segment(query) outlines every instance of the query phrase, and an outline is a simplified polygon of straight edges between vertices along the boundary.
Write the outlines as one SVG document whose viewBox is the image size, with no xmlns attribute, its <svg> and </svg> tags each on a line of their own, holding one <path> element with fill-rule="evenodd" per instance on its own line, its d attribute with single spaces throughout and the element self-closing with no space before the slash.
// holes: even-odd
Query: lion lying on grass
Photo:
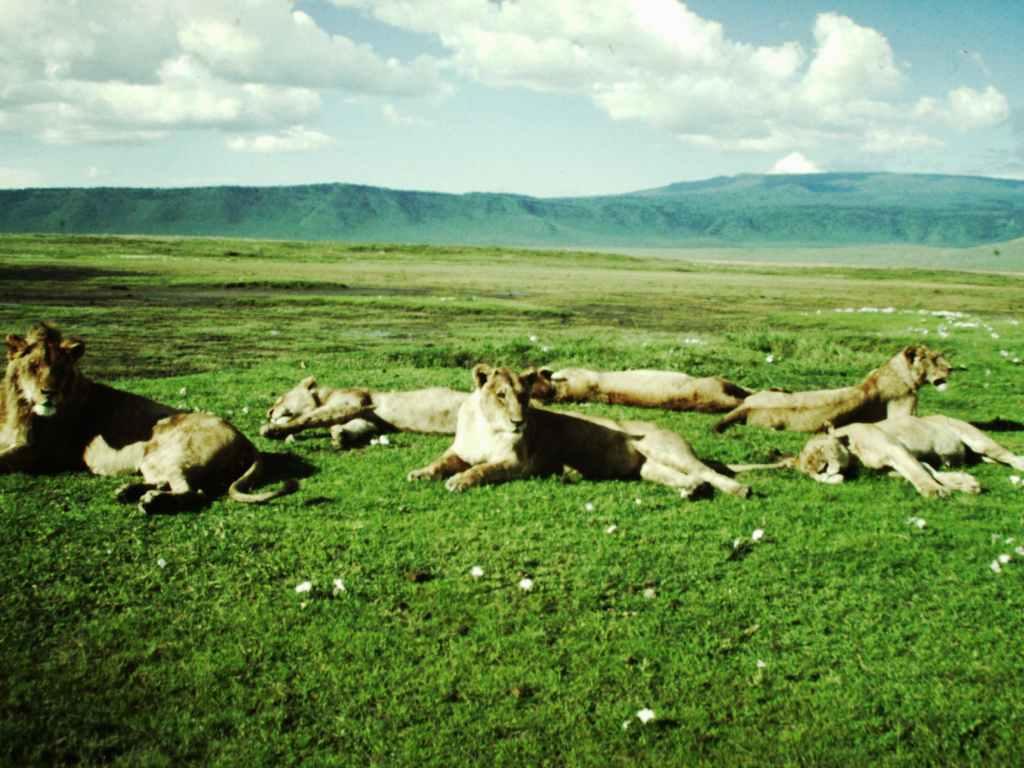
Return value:
<svg viewBox="0 0 1024 768">
<path fill-rule="evenodd" d="M 753 394 L 716 424 L 713 429 L 720 433 L 736 422 L 778 429 L 809 432 L 819 431 L 829 424 L 840 426 L 855 422 L 877 422 L 889 416 L 915 413 L 918 389 L 927 381 L 943 391 L 950 372 L 950 366 L 943 356 L 923 346 L 908 346 L 882 366 L 872 372 L 858 385 L 836 389 L 789 393 L 776 391 L 764 391 Z"/>
<path fill-rule="evenodd" d="M 693 377 L 684 373 L 643 369 L 612 372 L 603 372 L 580 368 L 570 368 L 554 371 L 549 368 L 540 368 L 533 389 L 533 396 L 544 402 L 581 402 L 586 401 L 686 411 L 725 412 L 737 407 L 749 396 L 750 392 L 720 377 Z"/>
<path fill-rule="evenodd" d="M 969 423 L 942 415 L 918 416 L 896 416 L 873 424 L 855 423 L 811 438 L 798 456 L 773 465 L 793 467 L 822 483 L 843 483 L 845 473 L 853 470 L 858 465 L 873 469 L 890 468 L 912 484 L 923 497 L 946 497 L 953 491 L 980 493 L 980 487 L 974 477 L 962 472 L 939 472 L 932 465 L 960 466 L 974 458 L 1006 464 L 1018 470 L 1024 470 L 1024 456 L 1015 455 Z"/>
<path fill-rule="evenodd" d="M 331 427 L 332 444 L 339 448 L 349 447 L 362 443 L 379 434 L 398 431 L 434 434 L 454 434 L 459 409 L 469 394 L 439 387 L 408 391 L 381 392 L 360 388 L 338 389 L 318 386 L 315 377 L 307 377 L 277 399 L 266 414 L 267 422 L 260 429 L 262 436 L 277 439 L 308 429 Z"/>
<path fill-rule="evenodd" d="M 454 443 L 436 462 L 408 474 L 408 480 L 447 478 L 446 487 L 451 491 L 460 491 L 485 483 L 499 483 L 518 478 L 561 473 L 566 465 L 588 479 L 638 478 L 677 488 L 685 498 L 706 483 L 725 492 L 742 497 L 748 496 L 749 488 L 711 469 L 697 458 L 688 444 L 679 436 L 650 423 L 631 421 L 618 423 L 610 420 L 549 411 L 530 407 L 530 396 L 537 374 L 532 369 L 519 375 L 505 368 L 494 369 L 481 363 L 473 368 L 474 391 L 460 409 Z"/>
<path fill-rule="evenodd" d="M 258 483 L 262 468 L 260 452 L 237 429 L 224 420 L 208 414 L 185 413 L 145 398 L 92 381 L 80 372 L 77 365 L 85 350 L 83 341 L 63 338 L 58 329 L 39 323 L 24 337 L 11 334 L 6 337 L 8 362 L 0 394 L 0 471 L 37 473 L 86 469 L 97 475 L 141 473 L 145 482 L 123 487 L 117 497 L 123 501 L 139 501 L 140 508 L 147 513 L 167 512 L 197 506 L 210 494 L 226 492 L 232 500 L 251 503 L 264 502 L 298 489 L 294 479 L 278 490 L 255 495 L 246 491 Z"/>
</svg>

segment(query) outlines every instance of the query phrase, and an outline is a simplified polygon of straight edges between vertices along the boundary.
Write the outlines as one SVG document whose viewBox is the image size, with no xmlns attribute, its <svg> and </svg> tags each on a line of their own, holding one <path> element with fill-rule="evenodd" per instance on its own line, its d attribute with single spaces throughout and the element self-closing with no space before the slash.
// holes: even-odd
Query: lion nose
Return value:
<svg viewBox="0 0 1024 768">
<path fill-rule="evenodd" d="M 44 388 L 40 390 L 46 399 L 51 399 L 56 396 L 58 390 L 54 388 Z"/>
</svg>

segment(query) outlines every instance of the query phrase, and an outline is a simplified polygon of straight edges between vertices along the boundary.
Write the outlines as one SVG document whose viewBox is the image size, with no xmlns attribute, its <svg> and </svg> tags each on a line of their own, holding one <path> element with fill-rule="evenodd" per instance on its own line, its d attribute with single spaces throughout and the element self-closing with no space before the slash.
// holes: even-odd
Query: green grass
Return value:
<svg viewBox="0 0 1024 768">
<path fill-rule="evenodd" d="M 985 493 L 928 502 L 900 479 L 868 474 L 837 488 L 787 474 L 752 473 L 753 498 L 682 501 L 668 489 L 639 483 L 530 480 L 451 495 L 439 484 L 407 485 L 404 473 L 431 460 L 449 444 L 446 437 L 393 435 L 390 444 L 340 454 L 322 435 L 307 433 L 290 446 L 254 437 L 271 398 L 312 372 L 326 384 L 405 388 L 437 384 L 467 387 L 473 362 L 665 368 L 724 375 L 747 386 L 824 387 L 853 382 L 909 342 L 944 348 L 956 368 L 948 392 L 923 391 L 921 409 L 979 421 L 1021 418 L 1022 279 L 959 272 L 715 265 L 612 255 L 216 240 L 0 237 L 0 320 L 9 333 L 46 318 L 87 340 L 83 369 L 94 377 L 159 399 L 224 414 L 271 453 L 289 452 L 309 466 L 298 494 L 258 507 L 218 500 L 201 513 L 150 519 L 112 500 L 120 479 L 76 475 L 0 477 L 0 761 L 6 764 L 229 765 L 842 765 L 1015 764 L 1021 751 L 1024 557 L 993 574 L 990 561 L 1024 543 L 1021 495 L 1003 466 L 972 467 Z M 683 433 L 707 460 L 758 461 L 799 449 L 804 437 L 741 427 L 713 436 L 711 416 L 590 406 L 589 412 L 646 417 Z M 733 541 L 761 527 L 767 538 L 733 558 Z M 1024 432 L 1006 430 L 993 437 L 1022 454 Z M 646 706 L 658 719 L 643 726 L 634 714 Z M 934 309 L 964 312 L 958 319 L 931 315 Z M 529 593 L 516 586 L 527 575 L 536 583 Z M 834 310 L 893 307 L 892 313 Z"/>
</svg>

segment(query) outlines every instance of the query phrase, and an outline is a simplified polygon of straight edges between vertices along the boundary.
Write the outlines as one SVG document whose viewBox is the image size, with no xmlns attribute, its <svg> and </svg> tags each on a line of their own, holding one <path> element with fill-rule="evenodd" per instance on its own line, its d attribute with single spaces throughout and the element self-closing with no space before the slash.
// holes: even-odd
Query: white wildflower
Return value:
<svg viewBox="0 0 1024 768">
<path fill-rule="evenodd" d="M 280 335 L 280 331 L 276 329 L 273 329 L 269 331 L 269 335 L 273 336 L 277 336 Z"/>
<path fill-rule="evenodd" d="M 1020 486 L 1024 481 L 1020 476 L 1016 475 L 1011 475 L 1009 478 L 1010 483 L 1015 486 Z"/>
<path fill-rule="evenodd" d="M 635 505 L 640 506 L 643 502 L 641 498 L 637 497 L 634 501 Z"/>
<path fill-rule="evenodd" d="M 757 659 L 756 664 L 757 669 L 764 670 L 767 666 L 766 662 L 760 659 Z"/>
<path fill-rule="evenodd" d="M 636 716 L 641 722 L 645 724 L 652 721 L 656 718 L 655 712 L 648 708 L 644 708 L 637 711 Z"/>
<path fill-rule="evenodd" d="M 742 538 L 736 538 L 733 542 L 733 548 L 734 550 L 739 548 L 742 543 Z"/>
<path fill-rule="evenodd" d="M 178 394 L 183 397 L 186 396 L 188 392 L 187 387 L 183 387 L 179 390 Z"/>
<path fill-rule="evenodd" d="M 290 434 L 288 435 L 287 435 L 284 441 L 287 444 L 294 444 L 296 441 L 294 434 Z"/>
<path fill-rule="evenodd" d="M 390 445 L 390 438 L 386 435 L 381 435 L 378 441 L 378 445 L 386 446 Z"/>
<path fill-rule="evenodd" d="M 531 578 L 525 577 L 518 582 L 518 586 L 521 590 L 526 591 L 531 591 L 534 586 L 534 582 Z"/>
<path fill-rule="evenodd" d="M 999 333 L 993 332 L 990 334 L 992 339 L 994 339 L 998 340 L 1000 337 Z"/>
<path fill-rule="evenodd" d="M 241 411 L 243 414 L 247 414 L 251 411 L 250 410 L 248 406 L 244 406 L 241 410 Z"/>
<path fill-rule="evenodd" d="M 618 529 L 616 524 L 611 524 L 605 528 L 605 533 L 610 535 L 615 533 Z"/>
<path fill-rule="evenodd" d="M 768 354 L 765 358 L 765 362 L 769 364 L 772 364 L 775 360 L 775 358 L 773 354 Z"/>
<path fill-rule="evenodd" d="M 645 599 L 650 600 L 656 598 L 656 589 L 649 587 L 644 590 L 642 594 Z"/>
<path fill-rule="evenodd" d="M 335 578 L 333 581 L 333 594 L 336 595 L 347 592 L 347 590 L 343 580 L 340 578 Z"/>
<path fill-rule="evenodd" d="M 302 582 L 295 586 L 295 593 L 307 593 L 311 591 L 312 587 L 312 582 L 307 580 Z"/>
<path fill-rule="evenodd" d="M 1005 358 L 1009 357 L 1011 353 L 1007 350 L 1000 350 L 1000 355 Z"/>
<path fill-rule="evenodd" d="M 753 530 L 751 537 L 752 542 L 758 542 L 763 538 L 764 534 L 764 530 L 760 528 Z"/>
<path fill-rule="evenodd" d="M 539 341 L 539 337 L 536 335 L 530 335 L 528 340 L 532 343 L 536 343 Z"/>
<path fill-rule="evenodd" d="M 907 519 L 908 524 L 915 526 L 920 529 L 924 529 L 928 523 L 924 519 L 916 516 L 913 516 Z"/>
<path fill-rule="evenodd" d="M 1020 556 L 1024 557 L 1024 546 L 1019 546 L 1015 548 L 1014 552 Z"/>
<path fill-rule="evenodd" d="M 997 559 L 1001 565 L 1005 565 L 1009 563 L 1012 559 L 1010 555 L 1005 553 L 999 555 Z"/>
<path fill-rule="evenodd" d="M 624 731 L 628 730 L 628 729 L 630 725 L 630 720 L 624 720 L 622 724 L 622 730 Z"/>
<path fill-rule="evenodd" d="M 584 506 L 585 511 L 589 512 L 593 512 L 595 509 L 595 505 L 591 502 L 587 502 Z"/>
<path fill-rule="evenodd" d="M 478 565 L 474 565 L 469 572 L 474 579 L 478 579 L 484 577 L 484 571 L 482 567 Z"/>
<path fill-rule="evenodd" d="M 1002 569 L 1001 565 L 998 560 L 993 560 L 990 564 L 990 569 L 995 573 L 1001 573 Z"/>
<path fill-rule="evenodd" d="M 158 567 L 162 569 L 166 567 L 167 563 L 167 562 L 164 558 L 160 557 L 157 561 L 157 563 Z"/>
</svg>

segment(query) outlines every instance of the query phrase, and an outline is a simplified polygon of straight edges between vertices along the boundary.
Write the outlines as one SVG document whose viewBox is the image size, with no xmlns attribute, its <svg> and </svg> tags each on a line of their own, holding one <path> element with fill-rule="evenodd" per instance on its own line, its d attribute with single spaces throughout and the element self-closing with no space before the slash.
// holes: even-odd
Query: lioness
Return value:
<svg viewBox="0 0 1024 768">
<path fill-rule="evenodd" d="M 753 394 L 714 426 L 715 432 L 722 432 L 732 424 L 739 422 L 776 429 L 810 432 L 820 431 L 828 424 L 839 426 L 855 422 L 877 422 L 889 416 L 915 413 L 918 389 L 927 381 L 944 391 L 951 368 L 943 356 L 923 346 L 908 346 L 882 366 L 871 372 L 859 385 L 836 389 L 789 393 L 776 391 L 764 391 Z"/>
<path fill-rule="evenodd" d="M 1024 470 L 1024 456 L 1015 455 L 969 423 L 942 415 L 920 417 L 904 415 L 869 424 L 855 423 L 811 438 L 797 457 L 780 462 L 778 466 L 792 466 L 822 483 L 839 483 L 844 481 L 844 472 L 852 469 L 858 464 L 871 469 L 890 468 L 910 482 L 922 496 L 945 497 L 953 490 L 977 494 L 981 488 L 972 476 L 962 472 L 939 472 L 930 464 L 959 466 L 973 458 L 1006 464 L 1018 470 Z"/>
<path fill-rule="evenodd" d="M 473 368 L 474 391 L 460 408 L 454 443 L 434 463 L 409 473 L 408 480 L 447 478 L 446 488 L 457 492 L 483 483 L 499 483 L 517 478 L 560 473 L 566 465 L 588 478 L 639 478 L 674 487 L 686 498 L 705 482 L 734 496 L 748 496 L 749 488 L 701 463 L 683 438 L 648 422 L 630 421 L 619 423 L 606 419 L 554 412 L 530 406 L 530 395 L 537 373 L 531 369 L 519 375 L 507 369 L 479 364 Z"/>
<path fill-rule="evenodd" d="M 693 377 L 684 373 L 644 369 L 609 372 L 596 371 L 583 368 L 569 368 L 553 371 L 549 368 L 540 368 L 533 389 L 533 396 L 544 402 L 577 402 L 588 401 L 685 411 L 722 412 L 735 408 L 752 393 L 721 377 Z"/>
<path fill-rule="evenodd" d="M 82 340 L 64 339 L 58 329 L 39 323 L 24 337 L 12 334 L 6 337 L 8 362 L 0 394 L 0 472 L 45 472 L 86 469 L 100 476 L 140 472 L 145 482 L 124 487 L 119 493 L 120 500 L 139 500 L 140 508 L 147 513 L 171 511 L 196 505 L 210 493 L 226 491 L 231 499 L 244 502 L 263 502 L 296 490 L 298 482 L 290 481 L 277 490 L 256 495 L 245 492 L 258 482 L 262 467 L 260 454 L 248 439 L 225 420 L 206 414 L 181 412 L 163 404 L 92 381 L 80 372 L 77 365 L 86 348 Z"/>
<path fill-rule="evenodd" d="M 433 434 L 455 434 L 458 410 L 469 394 L 439 387 L 411 391 L 383 392 L 360 388 L 341 389 L 319 386 L 313 376 L 304 379 L 276 400 L 266 414 L 267 422 L 260 429 L 262 436 L 278 439 L 307 429 L 331 427 L 332 444 L 339 448 L 355 445 L 382 433 L 399 431 Z"/>
</svg>

